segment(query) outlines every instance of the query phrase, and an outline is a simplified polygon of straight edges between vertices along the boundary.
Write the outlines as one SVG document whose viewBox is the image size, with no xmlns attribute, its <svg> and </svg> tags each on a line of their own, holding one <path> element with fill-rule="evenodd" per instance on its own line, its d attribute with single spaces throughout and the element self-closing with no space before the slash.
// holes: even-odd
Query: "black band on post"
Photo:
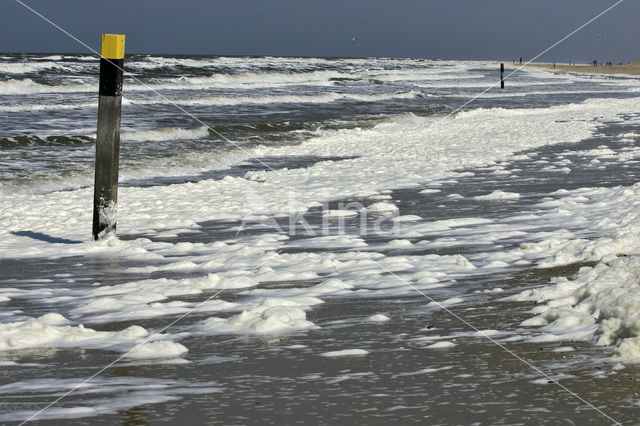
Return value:
<svg viewBox="0 0 640 426">
<path fill-rule="evenodd" d="M 122 96 L 123 67 L 125 59 L 112 59 L 100 58 L 100 75 L 99 96 Z"/>
</svg>

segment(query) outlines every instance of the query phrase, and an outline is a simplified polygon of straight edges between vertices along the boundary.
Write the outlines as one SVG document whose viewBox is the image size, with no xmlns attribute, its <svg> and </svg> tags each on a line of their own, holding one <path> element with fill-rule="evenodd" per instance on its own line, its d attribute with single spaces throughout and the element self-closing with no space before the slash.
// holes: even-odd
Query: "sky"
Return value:
<svg viewBox="0 0 640 426">
<path fill-rule="evenodd" d="M 99 52 L 101 33 L 126 34 L 126 53 L 170 54 L 304 56 L 319 57 L 372 57 L 499 60 L 507 62 L 515 58 L 531 59 L 618 1 L 614 0 L 110 0 L 20 0 Z M 540 62 L 626 62 L 640 59 L 640 1 L 624 0 L 609 12 L 536 60 Z M 16 0 L 0 0 L 0 52 L 91 53 L 88 49 L 27 9 Z"/>
</svg>

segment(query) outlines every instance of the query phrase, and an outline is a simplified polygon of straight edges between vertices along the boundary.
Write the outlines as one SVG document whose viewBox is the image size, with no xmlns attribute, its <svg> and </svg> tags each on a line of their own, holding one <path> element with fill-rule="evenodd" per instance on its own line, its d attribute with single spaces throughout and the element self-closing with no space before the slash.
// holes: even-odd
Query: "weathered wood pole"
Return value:
<svg viewBox="0 0 640 426">
<path fill-rule="evenodd" d="M 504 63 L 501 63 L 500 66 L 500 73 L 501 89 L 504 89 Z"/>
<path fill-rule="evenodd" d="M 96 144 L 95 177 L 93 215 L 93 236 L 96 240 L 116 230 L 120 130 L 122 89 L 125 35 L 103 34 L 101 50 L 98 113 Z"/>
</svg>

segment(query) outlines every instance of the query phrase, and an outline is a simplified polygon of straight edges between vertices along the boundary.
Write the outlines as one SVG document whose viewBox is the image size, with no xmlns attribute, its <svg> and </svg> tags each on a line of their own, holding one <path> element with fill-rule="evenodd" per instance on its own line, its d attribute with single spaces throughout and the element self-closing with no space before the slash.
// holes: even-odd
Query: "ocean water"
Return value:
<svg viewBox="0 0 640 426">
<path fill-rule="evenodd" d="M 224 424 L 384 422 L 438 424 L 634 423 L 640 403 L 637 362 L 640 358 L 640 264 L 637 259 L 640 236 L 640 80 L 635 78 L 570 74 L 507 65 L 505 90 L 499 89 L 499 63 L 376 58 L 362 59 L 134 55 L 125 59 L 117 233 L 95 242 L 91 237 L 93 170 L 99 60 L 86 55 L 0 55 L 0 422 L 111 423 L 191 422 Z"/>
</svg>

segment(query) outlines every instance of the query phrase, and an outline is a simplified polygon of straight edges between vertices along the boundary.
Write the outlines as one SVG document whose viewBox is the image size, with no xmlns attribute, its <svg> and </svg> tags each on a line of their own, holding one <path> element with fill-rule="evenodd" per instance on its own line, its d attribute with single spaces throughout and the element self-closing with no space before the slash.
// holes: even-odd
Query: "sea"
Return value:
<svg viewBox="0 0 640 426">
<path fill-rule="evenodd" d="M 411 59 L 127 55 L 124 64 L 116 231 L 94 240 L 91 232 L 100 58 L 88 55 L 0 54 L 0 424 L 295 424 L 636 424 L 640 407 L 640 84 L 638 77 L 567 73 L 506 62 L 504 88 L 500 88 L 500 62 Z"/>
</svg>

